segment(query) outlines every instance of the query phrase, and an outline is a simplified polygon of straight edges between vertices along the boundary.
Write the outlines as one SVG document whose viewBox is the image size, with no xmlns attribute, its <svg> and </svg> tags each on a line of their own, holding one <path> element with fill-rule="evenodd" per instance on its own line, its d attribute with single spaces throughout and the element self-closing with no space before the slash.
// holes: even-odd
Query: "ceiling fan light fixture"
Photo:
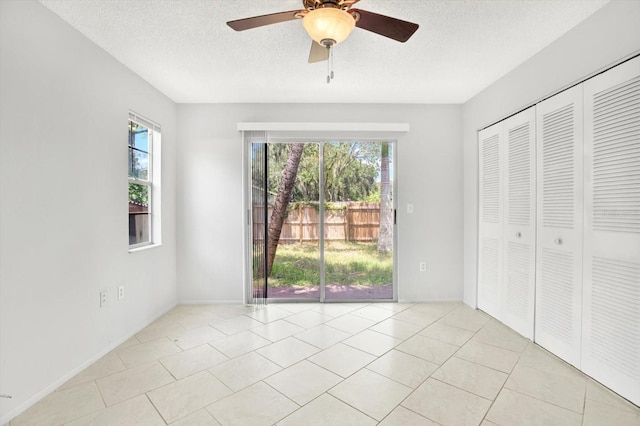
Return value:
<svg viewBox="0 0 640 426">
<path fill-rule="evenodd" d="M 355 19 L 352 15 L 345 11 L 337 8 L 329 7 L 325 7 L 309 11 L 303 18 L 303 26 L 313 40 L 322 45 L 333 45 L 338 44 L 345 40 L 353 30 L 355 26 Z"/>
</svg>

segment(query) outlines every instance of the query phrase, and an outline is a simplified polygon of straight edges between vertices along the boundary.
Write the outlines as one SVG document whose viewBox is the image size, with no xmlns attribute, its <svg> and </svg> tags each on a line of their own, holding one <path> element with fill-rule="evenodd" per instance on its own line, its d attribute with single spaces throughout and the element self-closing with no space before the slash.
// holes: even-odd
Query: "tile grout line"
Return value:
<svg viewBox="0 0 640 426">
<path fill-rule="evenodd" d="M 158 408 L 153 402 L 149 396 L 147 391 L 144 395 L 154 409 L 155 411 L 166 425 L 170 424 L 169 423 L 160 412 Z"/>
</svg>

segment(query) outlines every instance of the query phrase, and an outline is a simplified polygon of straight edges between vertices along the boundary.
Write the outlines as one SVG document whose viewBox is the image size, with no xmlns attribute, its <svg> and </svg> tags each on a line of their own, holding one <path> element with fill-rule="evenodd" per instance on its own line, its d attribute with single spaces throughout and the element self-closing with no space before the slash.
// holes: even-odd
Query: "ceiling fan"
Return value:
<svg viewBox="0 0 640 426">
<path fill-rule="evenodd" d="M 298 19 L 302 19 L 304 28 L 313 40 L 309 57 L 309 63 L 324 61 L 330 58 L 331 48 L 346 39 L 355 27 L 364 29 L 400 42 L 406 42 L 415 32 L 420 25 L 414 23 L 359 9 L 351 9 L 359 0 L 302 0 L 304 9 L 269 14 L 226 22 L 228 26 L 237 31 L 242 31 L 267 25 Z"/>
</svg>

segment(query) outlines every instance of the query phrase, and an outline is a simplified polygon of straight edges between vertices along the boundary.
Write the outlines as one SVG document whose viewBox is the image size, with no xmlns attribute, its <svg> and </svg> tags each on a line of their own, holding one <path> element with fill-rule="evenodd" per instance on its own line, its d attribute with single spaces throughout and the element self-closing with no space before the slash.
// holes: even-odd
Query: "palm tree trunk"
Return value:
<svg viewBox="0 0 640 426">
<path fill-rule="evenodd" d="M 391 194 L 389 163 L 389 143 L 383 143 L 381 153 L 381 171 L 380 194 L 380 223 L 378 243 L 378 252 L 383 253 L 390 252 L 393 247 L 393 222 L 392 217 Z"/>
<path fill-rule="evenodd" d="M 267 252 L 267 276 L 270 276 L 272 269 L 283 225 L 287 212 L 288 206 L 295 183 L 299 165 L 304 147 L 304 143 L 295 143 L 290 145 L 288 157 L 278 191 L 269 222 Z"/>
</svg>

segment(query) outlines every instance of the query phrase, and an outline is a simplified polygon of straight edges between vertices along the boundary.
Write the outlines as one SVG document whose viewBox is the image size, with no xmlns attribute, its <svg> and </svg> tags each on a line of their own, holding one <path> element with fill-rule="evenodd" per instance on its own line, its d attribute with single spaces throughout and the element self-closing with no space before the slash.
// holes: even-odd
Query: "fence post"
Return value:
<svg viewBox="0 0 640 426">
<path fill-rule="evenodd" d="M 350 203 L 348 203 L 346 207 L 345 218 L 344 220 L 345 224 L 345 240 L 347 243 L 350 239 L 349 233 L 350 231 L 350 213 L 349 211 L 350 207 Z"/>
<path fill-rule="evenodd" d="M 301 203 L 298 208 L 299 222 L 299 241 L 300 245 L 302 243 L 304 238 L 303 237 L 303 206 Z"/>
</svg>

